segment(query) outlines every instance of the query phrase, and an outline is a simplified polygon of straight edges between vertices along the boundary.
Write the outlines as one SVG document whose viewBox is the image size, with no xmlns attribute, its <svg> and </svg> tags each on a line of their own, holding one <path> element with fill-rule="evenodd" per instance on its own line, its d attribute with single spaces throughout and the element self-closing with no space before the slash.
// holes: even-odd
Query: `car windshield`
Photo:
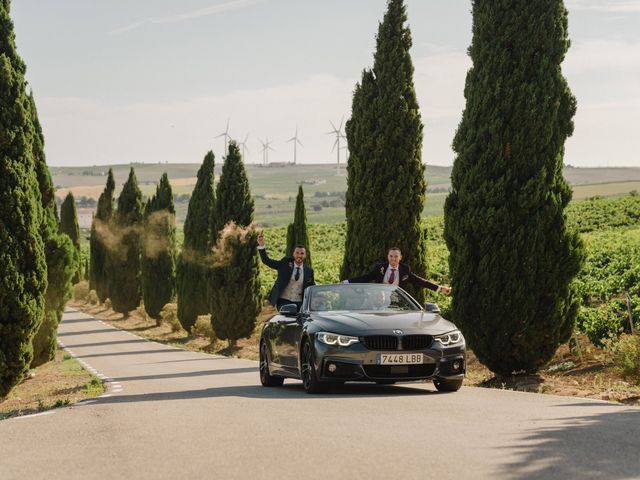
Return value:
<svg viewBox="0 0 640 480">
<path fill-rule="evenodd" d="M 421 307 L 407 293 L 395 286 L 382 284 L 337 284 L 316 286 L 309 288 L 309 310 L 317 312 L 342 310 L 359 311 L 419 311 Z"/>
</svg>

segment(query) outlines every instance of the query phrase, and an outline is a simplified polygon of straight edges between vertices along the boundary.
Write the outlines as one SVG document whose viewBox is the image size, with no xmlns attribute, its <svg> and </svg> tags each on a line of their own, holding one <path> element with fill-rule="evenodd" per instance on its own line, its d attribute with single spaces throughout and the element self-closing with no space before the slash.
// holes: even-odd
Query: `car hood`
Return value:
<svg viewBox="0 0 640 480">
<path fill-rule="evenodd" d="M 400 329 L 405 334 L 422 334 L 437 335 L 449 332 L 457 328 L 454 324 L 446 320 L 439 315 L 422 311 L 408 312 L 316 312 L 310 315 L 314 330 L 355 336 L 374 335 L 387 335 L 392 334 L 393 330 Z"/>
</svg>

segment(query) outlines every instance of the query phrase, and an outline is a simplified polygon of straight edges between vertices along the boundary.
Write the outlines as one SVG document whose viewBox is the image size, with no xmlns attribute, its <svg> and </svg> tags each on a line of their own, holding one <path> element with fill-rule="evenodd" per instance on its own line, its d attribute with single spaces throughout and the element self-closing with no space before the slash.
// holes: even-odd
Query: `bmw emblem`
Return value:
<svg viewBox="0 0 640 480">
<path fill-rule="evenodd" d="M 394 330 L 393 329 L 393 334 L 398 335 L 402 335 L 403 333 L 403 331 L 398 329 Z"/>
</svg>

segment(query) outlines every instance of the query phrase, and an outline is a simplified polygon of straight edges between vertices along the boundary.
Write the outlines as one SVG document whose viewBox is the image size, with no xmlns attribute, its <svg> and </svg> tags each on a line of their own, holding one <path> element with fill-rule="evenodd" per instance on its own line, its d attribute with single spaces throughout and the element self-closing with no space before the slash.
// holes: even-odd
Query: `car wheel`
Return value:
<svg viewBox="0 0 640 480">
<path fill-rule="evenodd" d="M 463 384 L 463 380 L 461 379 L 459 380 L 434 380 L 433 382 L 437 390 L 443 392 L 456 392 L 461 388 Z"/>
<path fill-rule="evenodd" d="M 269 362 L 267 352 L 266 342 L 263 340 L 260 345 L 260 368 L 259 366 L 261 384 L 266 387 L 282 386 L 284 381 L 284 377 L 272 375 L 269 372 Z"/>
<path fill-rule="evenodd" d="M 320 393 L 326 389 L 326 385 L 322 384 L 317 377 L 316 371 L 313 360 L 313 354 L 311 345 L 309 341 L 305 341 L 302 348 L 301 375 L 304 389 L 308 393 Z"/>
</svg>

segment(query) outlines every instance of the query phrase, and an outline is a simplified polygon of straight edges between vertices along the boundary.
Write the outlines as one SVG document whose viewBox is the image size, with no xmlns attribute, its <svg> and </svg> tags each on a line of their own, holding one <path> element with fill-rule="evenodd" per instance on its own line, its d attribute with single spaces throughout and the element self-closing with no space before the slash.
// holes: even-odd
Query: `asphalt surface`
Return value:
<svg viewBox="0 0 640 480">
<path fill-rule="evenodd" d="M 432 385 L 408 383 L 394 386 L 348 385 L 323 395 L 307 395 L 298 381 L 286 381 L 282 388 L 264 388 L 259 384 L 258 363 L 185 351 L 145 340 L 113 328 L 81 312 L 68 311 L 61 324 L 58 337 L 71 352 L 108 380 L 108 393 L 96 400 L 37 415 L 0 421 L 0 479 L 117 479 L 212 478 L 301 479 L 425 479 L 429 478 L 620 479 L 640 478 L 640 409 L 581 399 L 464 387 L 458 393 L 437 393 Z"/>
</svg>

